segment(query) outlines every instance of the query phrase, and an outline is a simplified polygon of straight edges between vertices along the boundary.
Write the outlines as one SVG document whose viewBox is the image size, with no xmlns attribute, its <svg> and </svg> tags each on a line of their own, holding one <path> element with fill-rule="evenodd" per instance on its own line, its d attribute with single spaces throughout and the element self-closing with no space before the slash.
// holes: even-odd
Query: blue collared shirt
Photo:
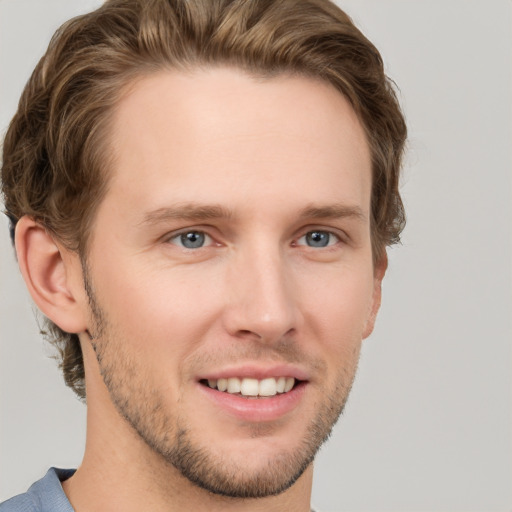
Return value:
<svg viewBox="0 0 512 512">
<path fill-rule="evenodd" d="M 66 469 L 50 468 L 44 477 L 32 485 L 27 492 L 16 496 L 0 504 L 0 512 L 75 512 L 64 492 L 61 483 L 73 475 L 75 471 L 74 469 Z"/>
</svg>

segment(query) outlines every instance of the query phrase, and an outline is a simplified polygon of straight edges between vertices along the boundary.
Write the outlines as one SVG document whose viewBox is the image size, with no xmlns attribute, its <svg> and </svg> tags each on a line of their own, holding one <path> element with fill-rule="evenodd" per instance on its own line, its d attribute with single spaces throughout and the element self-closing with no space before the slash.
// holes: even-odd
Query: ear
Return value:
<svg viewBox="0 0 512 512">
<path fill-rule="evenodd" d="M 21 272 L 30 294 L 38 307 L 44 315 L 66 332 L 71 333 L 85 332 L 86 326 L 84 311 L 82 304 L 81 266 L 78 257 L 65 249 L 55 241 L 45 228 L 27 216 L 23 216 L 16 225 L 15 242 L 16 252 Z"/>
<path fill-rule="evenodd" d="M 363 339 L 367 338 L 373 331 L 378 311 L 379 311 L 381 303 L 382 287 L 382 283 L 388 264 L 387 254 L 384 251 L 384 253 L 380 260 L 375 264 L 374 269 L 373 292 L 370 310 L 363 334 Z"/>
</svg>

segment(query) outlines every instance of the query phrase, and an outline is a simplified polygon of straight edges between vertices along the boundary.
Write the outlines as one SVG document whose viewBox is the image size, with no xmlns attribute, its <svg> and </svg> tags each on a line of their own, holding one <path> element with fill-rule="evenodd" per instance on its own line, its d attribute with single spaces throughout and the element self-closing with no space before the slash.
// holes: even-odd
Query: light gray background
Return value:
<svg viewBox="0 0 512 512">
<path fill-rule="evenodd" d="M 313 502 L 323 511 L 458 512 L 512 511 L 512 343 L 511 213 L 512 185 L 512 2 L 508 0 L 342 0 L 338 1 L 382 51 L 388 71 L 399 85 L 410 130 L 409 152 L 402 186 L 409 219 L 403 246 L 390 251 L 390 268 L 385 281 L 383 305 L 374 335 L 364 343 L 361 363 L 353 394 L 334 435 L 317 460 Z M 38 334 L 31 304 L 17 269 L 8 240 L 6 220 L 0 219 L 0 501 L 24 490 L 50 466 L 76 467 L 83 451 L 85 409 L 65 386 Z M 54 30 L 65 20 L 100 3 L 93 0 L 0 0 L 0 132 L 4 132 L 23 86 Z"/>
</svg>

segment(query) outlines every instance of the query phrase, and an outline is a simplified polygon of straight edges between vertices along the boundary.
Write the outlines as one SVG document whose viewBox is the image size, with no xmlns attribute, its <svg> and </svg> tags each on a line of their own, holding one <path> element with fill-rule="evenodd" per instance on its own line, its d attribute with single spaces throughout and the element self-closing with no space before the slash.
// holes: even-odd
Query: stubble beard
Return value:
<svg viewBox="0 0 512 512">
<path fill-rule="evenodd" d="M 321 446 L 330 436 L 333 428 L 343 410 L 351 388 L 355 372 L 340 370 L 335 387 L 332 392 L 324 394 L 325 400 L 321 403 L 315 416 L 306 428 L 304 437 L 294 450 L 277 452 L 264 466 L 248 475 L 247 469 L 223 456 L 216 455 L 213 450 L 201 445 L 194 437 L 194 433 L 184 419 L 168 410 L 163 396 L 150 387 L 151 377 L 144 378 L 144 373 L 123 349 L 123 344 L 118 342 L 119 337 L 109 325 L 102 309 L 95 298 L 90 280 L 84 266 L 84 279 L 95 327 L 94 336 L 91 341 L 105 385 L 118 412 L 152 451 L 177 470 L 187 479 L 200 488 L 216 495 L 238 499 L 261 498 L 279 494 L 290 488 L 309 467 Z"/>
</svg>

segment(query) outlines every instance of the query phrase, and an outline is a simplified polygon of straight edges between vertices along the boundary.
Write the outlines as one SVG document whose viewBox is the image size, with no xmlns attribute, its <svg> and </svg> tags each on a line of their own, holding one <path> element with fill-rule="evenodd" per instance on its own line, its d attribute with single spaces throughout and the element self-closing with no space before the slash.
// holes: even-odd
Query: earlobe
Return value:
<svg viewBox="0 0 512 512">
<path fill-rule="evenodd" d="M 63 330 L 70 333 L 78 333 L 85 330 L 85 317 L 81 307 L 81 301 L 77 300 L 80 292 L 76 283 L 81 281 L 75 279 L 74 275 L 79 269 L 74 268 L 71 256 L 55 241 L 45 228 L 27 216 L 23 216 L 16 225 L 15 243 L 17 256 L 21 272 L 31 296 L 41 312 Z"/>
<path fill-rule="evenodd" d="M 386 272 L 388 263 L 387 255 L 384 253 L 381 259 L 375 264 L 374 271 L 373 293 L 371 305 L 368 318 L 363 333 L 363 339 L 367 338 L 373 331 L 377 315 L 381 305 L 382 287 L 382 281 Z"/>
</svg>

